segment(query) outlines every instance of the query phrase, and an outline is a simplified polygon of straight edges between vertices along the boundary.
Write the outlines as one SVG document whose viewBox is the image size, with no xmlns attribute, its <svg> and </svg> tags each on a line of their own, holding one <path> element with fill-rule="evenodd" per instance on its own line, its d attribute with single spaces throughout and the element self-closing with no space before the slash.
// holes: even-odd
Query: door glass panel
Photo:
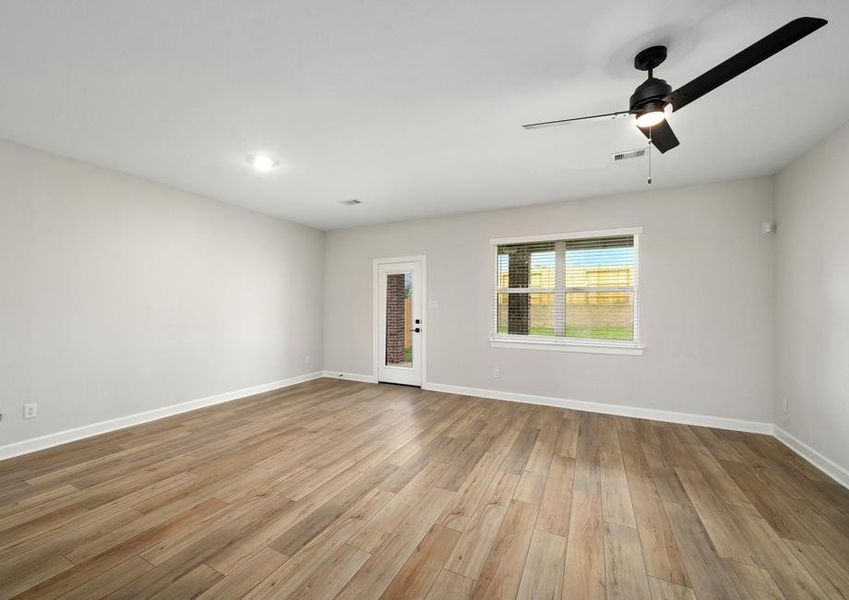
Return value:
<svg viewBox="0 0 849 600">
<path fill-rule="evenodd" d="M 414 326 L 412 316 L 412 273 L 394 273 L 387 275 L 386 286 L 386 335 L 385 344 L 386 366 L 413 368 L 413 333 Z"/>
</svg>

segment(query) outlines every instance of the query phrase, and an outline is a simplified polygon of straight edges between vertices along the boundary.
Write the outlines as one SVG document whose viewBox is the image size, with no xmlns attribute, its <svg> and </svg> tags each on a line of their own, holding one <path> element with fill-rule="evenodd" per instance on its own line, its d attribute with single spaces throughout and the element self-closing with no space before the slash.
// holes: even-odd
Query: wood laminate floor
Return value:
<svg viewBox="0 0 849 600">
<path fill-rule="evenodd" d="M 432 598 L 622 598 L 626 599 L 849 598 L 849 493 L 770 437 L 452 395 L 409 388 L 321 379 L 282 390 L 185 414 L 0 463 L 0 597 L 51 598 Z"/>
</svg>

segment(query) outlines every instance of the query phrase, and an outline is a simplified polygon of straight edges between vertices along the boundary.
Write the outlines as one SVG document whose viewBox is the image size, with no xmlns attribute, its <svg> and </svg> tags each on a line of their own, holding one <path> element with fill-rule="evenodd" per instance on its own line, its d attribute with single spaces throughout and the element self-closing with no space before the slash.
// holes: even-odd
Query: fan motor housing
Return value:
<svg viewBox="0 0 849 600">
<path fill-rule="evenodd" d="M 651 77 L 637 87 L 630 99 L 630 110 L 634 111 L 638 110 L 649 103 L 661 102 L 664 106 L 667 102 L 666 98 L 671 94 L 672 90 L 671 86 L 664 80 L 657 78 Z"/>
</svg>

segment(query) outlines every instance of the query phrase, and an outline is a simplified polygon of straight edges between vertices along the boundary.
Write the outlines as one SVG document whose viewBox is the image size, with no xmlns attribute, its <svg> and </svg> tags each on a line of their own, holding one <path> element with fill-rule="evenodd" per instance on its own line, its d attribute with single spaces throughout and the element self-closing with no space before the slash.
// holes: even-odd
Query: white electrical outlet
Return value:
<svg viewBox="0 0 849 600">
<path fill-rule="evenodd" d="M 500 376 L 500 372 L 498 368 L 494 368 L 493 371 L 493 376 L 494 378 L 498 378 Z"/>
<path fill-rule="evenodd" d="M 784 412 L 785 414 L 789 412 L 789 400 L 786 396 L 784 399 Z"/>
<path fill-rule="evenodd" d="M 31 419 L 37 417 L 37 403 L 28 403 L 24 404 L 24 408 L 23 419 Z"/>
<path fill-rule="evenodd" d="M 305 355 L 304 360 L 304 364 L 309 364 L 310 362 L 310 357 L 309 355 Z"/>
</svg>

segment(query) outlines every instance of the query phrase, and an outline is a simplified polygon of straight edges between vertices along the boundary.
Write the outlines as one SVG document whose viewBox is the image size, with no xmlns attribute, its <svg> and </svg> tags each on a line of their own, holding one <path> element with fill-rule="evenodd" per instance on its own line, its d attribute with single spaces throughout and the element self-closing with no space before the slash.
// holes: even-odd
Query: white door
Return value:
<svg viewBox="0 0 849 600">
<path fill-rule="evenodd" d="M 378 381 L 418 386 L 422 384 L 423 345 L 422 298 L 422 262 L 418 261 L 392 263 L 378 263 L 377 275 L 378 305 L 377 340 L 379 348 L 377 370 Z"/>
</svg>

